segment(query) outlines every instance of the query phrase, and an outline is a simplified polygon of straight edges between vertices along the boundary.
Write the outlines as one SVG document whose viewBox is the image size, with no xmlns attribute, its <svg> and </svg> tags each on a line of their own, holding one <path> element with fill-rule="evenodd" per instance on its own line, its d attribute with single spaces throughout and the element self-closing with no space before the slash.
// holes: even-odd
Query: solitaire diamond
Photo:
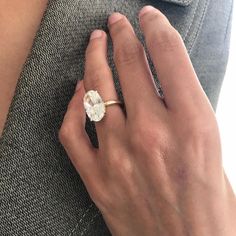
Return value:
<svg viewBox="0 0 236 236">
<path fill-rule="evenodd" d="M 88 116 L 89 117 L 91 121 L 99 121 L 104 117 L 105 113 L 105 105 L 97 91 L 91 90 L 85 94 L 83 102 L 84 102 L 84 107 Z"/>
</svg>

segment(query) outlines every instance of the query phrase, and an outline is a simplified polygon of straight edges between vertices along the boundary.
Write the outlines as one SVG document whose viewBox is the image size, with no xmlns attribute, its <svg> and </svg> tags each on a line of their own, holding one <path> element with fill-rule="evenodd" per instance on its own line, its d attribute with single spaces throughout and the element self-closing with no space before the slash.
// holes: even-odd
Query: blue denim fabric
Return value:
<svg viewBox="0 0 236 236">
<path fill-rule="evenodd" d="M 150 4 L 160 9 L 181 34 L 183 38 L 200 81 L 214 108 L 216 107 L 221 84 L 224 76 L 228 55 L 232 1 L 228 0 L 158 0 L 98 0 L 94 1 L 76 0 L 51 0 L 43 19 L 31 52 L 26 62 L 17 86 L 0 143 L 0 235 L 111 235 L 108 230 L 99 211 L 91 200 L 85 187 L 58 140 L 58 131 L 61 125 L 68 103 L 73 95 L 77 80 L 83 79 L 84 65 L 84 54 L 90 34 L 96 27 L 107 31 L 107 17 L 114 11 L 118 11 L 126 15 L 131 22 L 140 40 L 144 43 L 142 34 L 139 28 L 137 14 L 141 7 Z M 109 38 L 108 59 L 114 74 L 114 79 L 118 95 L 122 98 L 117 74 L 112 57 L 111 41 Z M 86 128 L 93 144 L 97 147 L 97 139 L 94 124 L 87 121 Z M 158 85 L 158 80 L 153 66 L 148 55 L 151 69 Z"/>
</svg>

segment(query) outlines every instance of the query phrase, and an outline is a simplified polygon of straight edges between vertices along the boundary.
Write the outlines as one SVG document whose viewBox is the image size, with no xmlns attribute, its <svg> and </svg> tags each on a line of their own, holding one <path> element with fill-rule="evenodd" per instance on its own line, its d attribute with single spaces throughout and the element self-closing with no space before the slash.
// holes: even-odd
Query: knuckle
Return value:
<svg viewBox="0 0 236 236">
<path fill-rule="evenodd" d="M 132 175 L 133 171 L 133 166 L 129 158 L 127 156 L 127 158 L 123 156 L 120 156 L 119 159 L 114 159 L 112 164 L 117 168 L 117 170 L 119 173 L 121 177 L 127 178 L 127 177 Z"/>
<path fill-rule="evenodd" d="M 72 126 L 66 123 L 63 123 L 60 129 L 59 130 L 58 135 L 59 141 L 63 144 L 69 143 L 68 142 L 73 131 L 73 127 L 70 127 Z"/>
<path fill-rule="evenodd" d="M 108 167 L 108 169 L 110 169 L 114 170 L 119 173 L 120 176 L 127 177 L 127 175 L 129 175 L 133 172 L 133 168 L 132 163 L 129 156 L 128 152 L 124 150 L 121 148 L 117 148 L 109 151 Z"/>
<path fill-rule="evenodd" d="M 149 125 L 144 127 L 142 124 L 142 126 L 138 126 L 132 133 L 132 137 L 131 141 L 136 148 L 146 149 L 147 147 L 150 151 L 150 148 L 156 147 L 159 141 L 160 133 L 155 130 L 157 129 L 155 129 Z"/>
<path fill-rule="evenodd" d="M 157 157 L 163 156 L 164 158 L 164 154 L 168 147 L 167 143 L 171 141 L 171 133 L 168 126 L 164 125 L 162 121 L 158 119 L 150 118 L 142 117 L 144 118 L 138 119 L 137 118 L 135 125 L 131 126 L 130 131 L 130 137 L 129 139 L 131 143 L 130 144 L 134 150 L 135 150 L 139 153 L 153 153 L 153 156 L 159 156 Z"/>
<path fill-rule="evenodd" d="M 122 151 L 115 149 L 117 150 L 108 150 L 109 154 L 108 164 L 111 168 L 113 165 L 113 167 L 120 164 L 121 162 L 121 156 L 124 154 L 120 152 Z"/>
<path fill-rule="evenodd" d="M 151 48 L 152 48 L 158 47 L 159 50 L 162 50 L 166 52 L 170 51 L 170 52 L 174 50 L 180 46 L 181 44 L 180 42 L 181 38 L 179 34 L 175 28 L 171 26 L 169 27 L 165 27 L 161 28 L 158 30 L 153 32 L 150 38 L 150 44 Z"/>
<path fill-rule="evenodd" d="M 134 169 L 132 164 L 130 160 L 128 159 L 123 159 L 123 160 L 120 165 L 120 170 L 123 176 L 123 177 L 127 178 L 127 176 L 131 176 L 133 172 Z"/>
<path fill-rule="evenodd" d="M 166 159 L 167 155 L 166 155 L 168 147 L 166 146 L 166 142 L 164 141 L 164 137 L 162 137 L 158 134 L 153 132 L 149 132 L 148 135 L 140 134 L 135 138 L 133 145 L 135 145 L 134 150 L 136 150 L 137 154 L 141 159 L 144 158 L 145 163 L 149 165 L 153 165 L 157 162 L 163 161 Z M 145 158 L 147 156 L 150 158 Z"/>
<path fill-rule="evenodd" d="M 149 147 L 155 146 L 155 145 L 157 138 L 157 137 L 152 130 L 148 129 L 145 129 L 140 127 L 134 134 L 133 140 L 134 144 L 138 147 L 143 147 L 141 148 L 147 147 L 147 144 L 149 143 L 152 145 Z"/>
<path fill-rule="evenodd" d="M 137 60 L 137 58 L 139 58 L 144 55 L 144 50 L 142 44 L 137 40 L 129 40 L 125 41 L 120 45 L 115 48 L 114 53 L 114 59 L 118 65 L 127 65 L 134 64 Z"/>
</svg>

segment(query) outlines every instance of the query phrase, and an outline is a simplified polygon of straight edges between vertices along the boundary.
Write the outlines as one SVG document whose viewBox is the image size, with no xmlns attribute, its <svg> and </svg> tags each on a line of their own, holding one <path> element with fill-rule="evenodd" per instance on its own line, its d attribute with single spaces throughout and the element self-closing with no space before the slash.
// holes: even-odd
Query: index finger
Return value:
<svg viewBox="0 0 236 236">
<path fill-rule="evenodd" d="M 139 15 L 140 25 L 145 37 L 146 44 L 152 60 L 153 62 L 164 93 L 165 100 L 167 107 L 171 110 L 181 112 L 184 110 L 193 108 L 193 106 L 198 108 L 203 106 L 203 104 L 208 104 L 207 98 L 201 86 L 193 67 L 184 43 L 178 31 L 173 27 L 165 16 L 158 10 L 150 6 L 146 6 L 140 11 Z"/>
</svg>

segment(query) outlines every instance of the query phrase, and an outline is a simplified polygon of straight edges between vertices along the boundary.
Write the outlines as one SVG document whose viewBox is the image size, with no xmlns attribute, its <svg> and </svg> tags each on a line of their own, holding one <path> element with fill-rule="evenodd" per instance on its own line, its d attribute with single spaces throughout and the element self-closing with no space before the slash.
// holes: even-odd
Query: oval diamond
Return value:
<svg viewBox="0 0 236 236">
<path fill-rule="evenodd" d="M 93 90 L 89 90 L 84 96 L 83 103 L 84 101 L 84 107 L 88 116 L 89 117 L 91 121 L 99 121 L 104 117 L 105 113 L 105 107 L 104 102 L 103 102 L 101 97 L 98 92 Z"/>
</svg>

